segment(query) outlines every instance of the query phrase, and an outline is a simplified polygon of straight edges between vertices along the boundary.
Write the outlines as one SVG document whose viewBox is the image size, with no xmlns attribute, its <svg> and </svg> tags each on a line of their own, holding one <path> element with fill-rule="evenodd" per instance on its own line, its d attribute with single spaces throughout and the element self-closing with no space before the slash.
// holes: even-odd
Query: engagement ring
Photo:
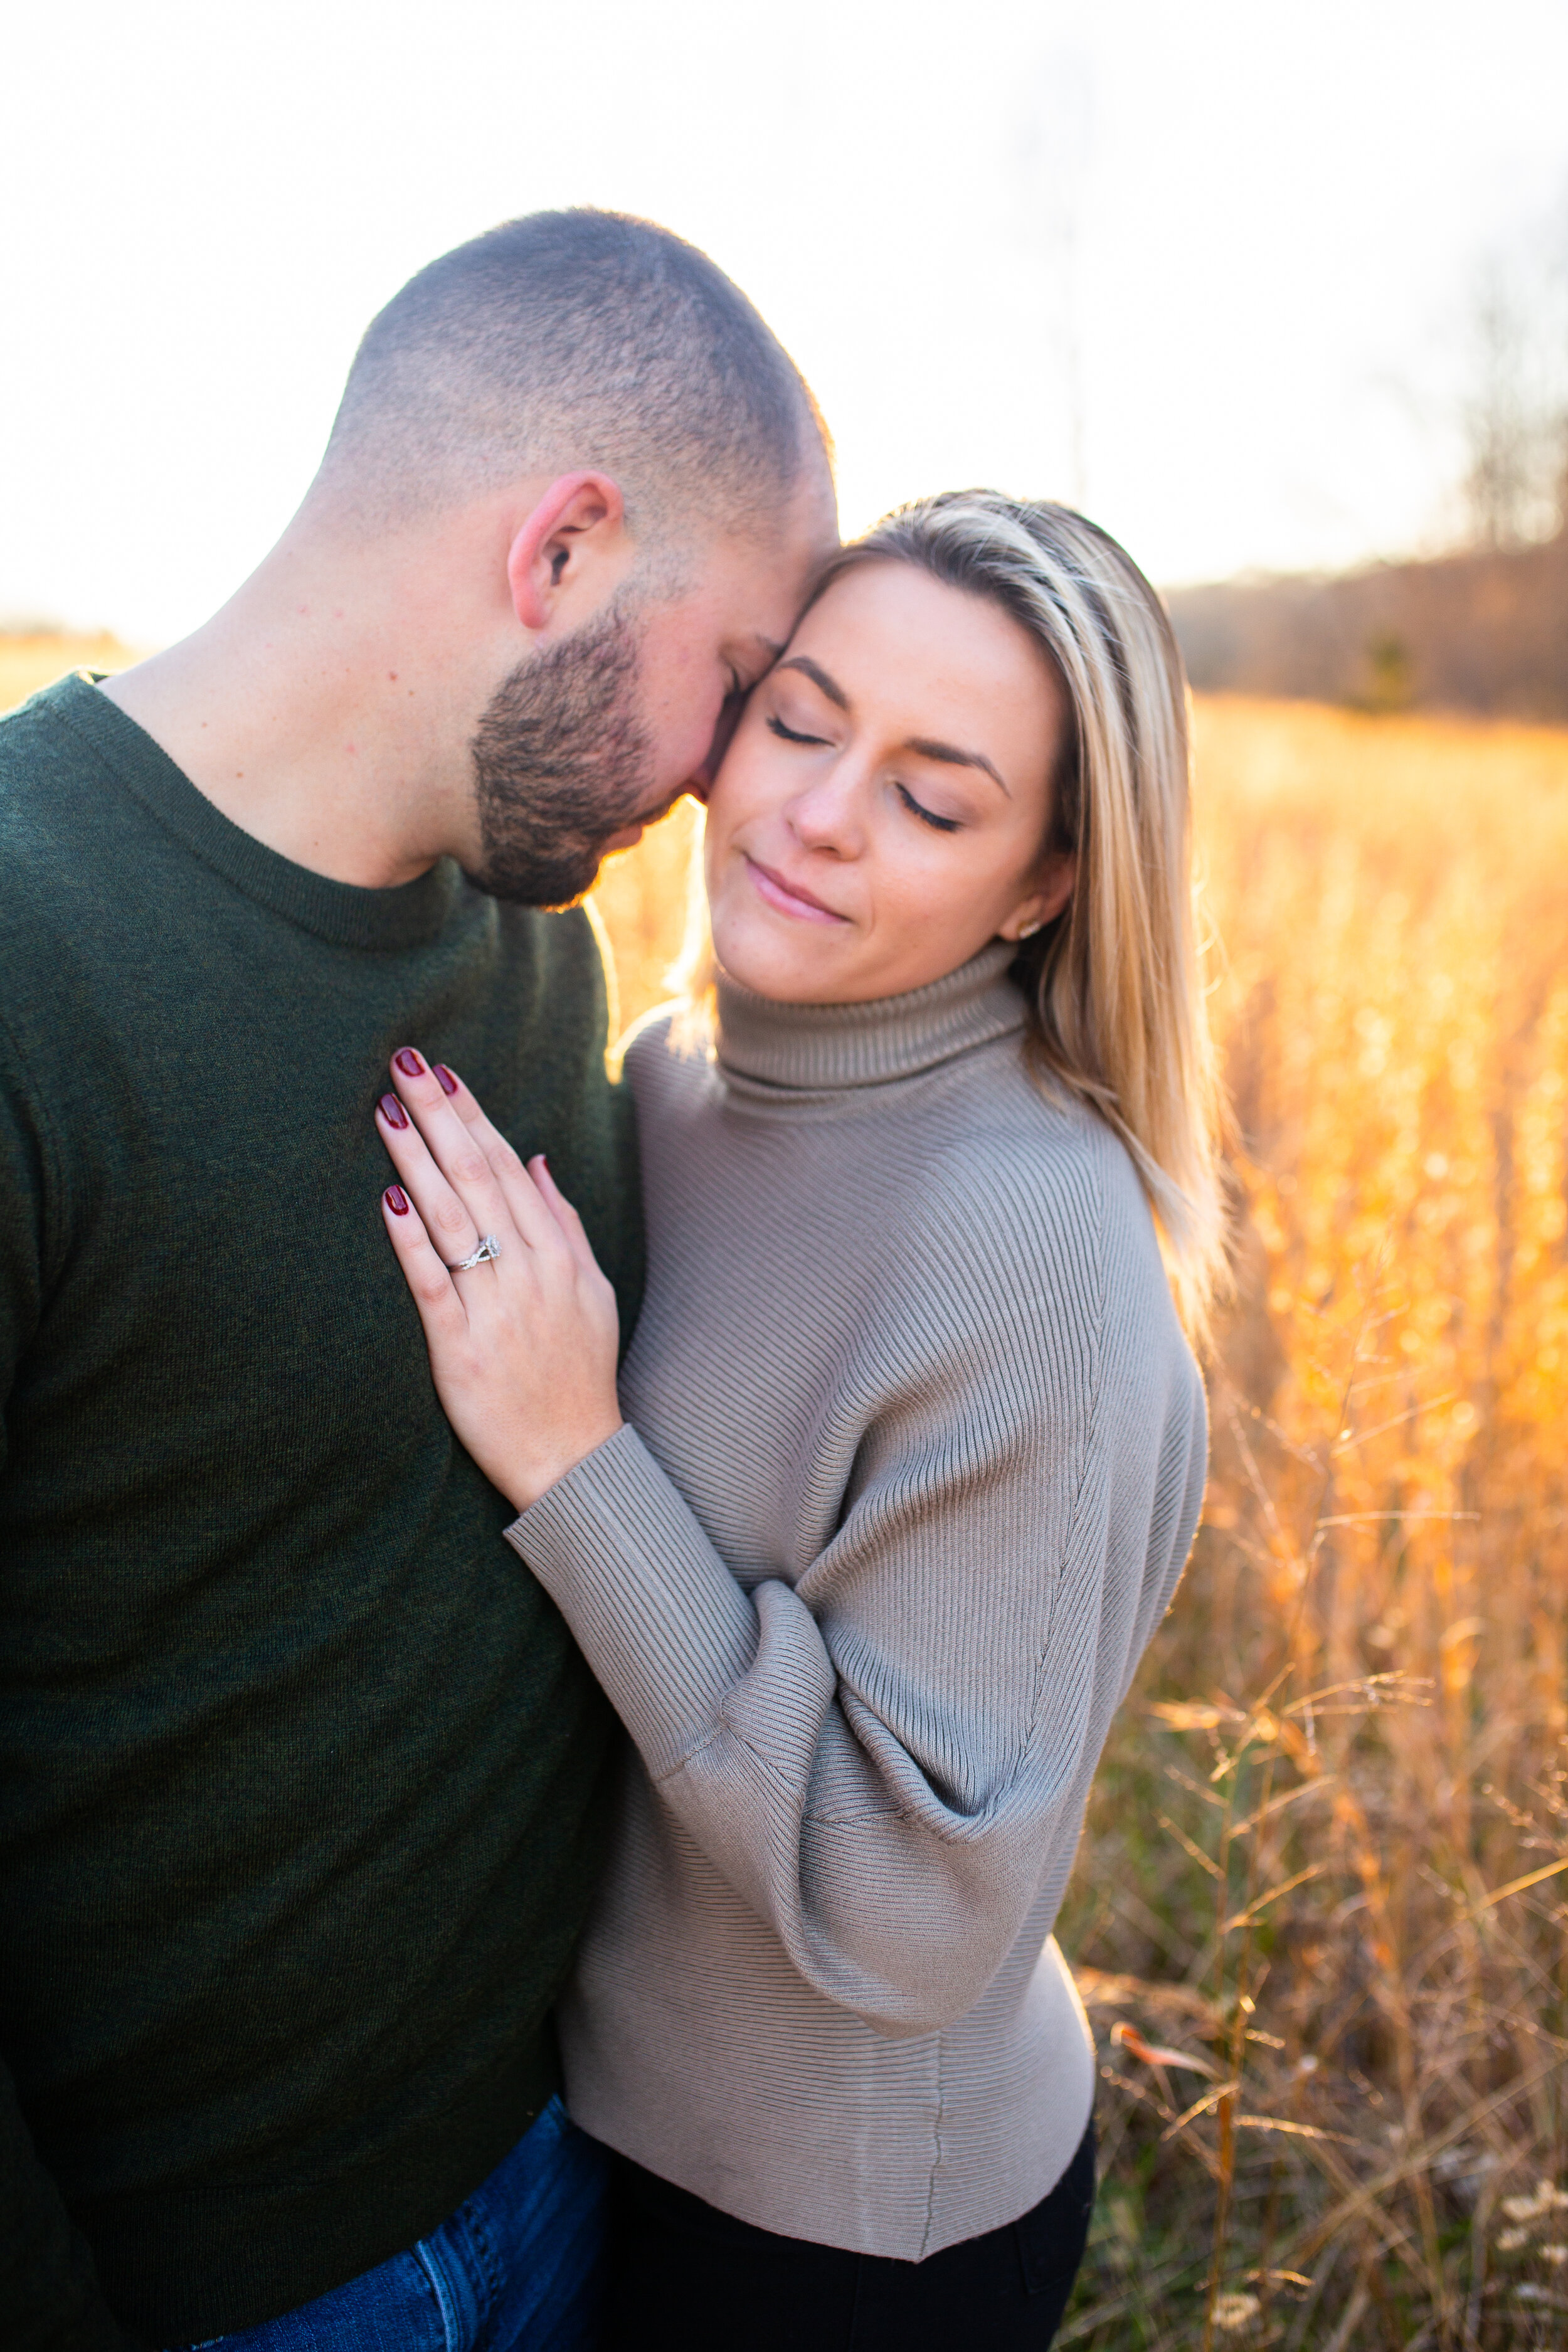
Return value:
<svg viewBox="0 0 1568 2352">
<path fill-rule="evenodd" d="M 500 1258 L 500 1244 L 494 1235 L 485 1235 L 474 1251 L 449 1267 L 450 1272 L 468 1270 L 484 1263 Z"/>
</svg>

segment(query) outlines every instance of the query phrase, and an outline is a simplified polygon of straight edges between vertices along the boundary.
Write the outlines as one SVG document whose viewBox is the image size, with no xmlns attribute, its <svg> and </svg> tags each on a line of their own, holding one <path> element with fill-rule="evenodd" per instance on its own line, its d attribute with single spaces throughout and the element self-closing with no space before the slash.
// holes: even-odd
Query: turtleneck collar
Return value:
<svg viewBox="0 0 1568 2352">
<path fill-rule="evenodd" d="M 822 1098 L 907 1079 L 1024 1028 L 1025 998 L 1006 975 L 1017 950 L 1006 941 L 994 941 L 958 970 L 916 992 L 857 1004 L 789 1004 L 756 995 L 721 972 L 717 983 L 717 1062 L 729 1088 L 736 1094 L 776 1102 Z"/>
</svg>

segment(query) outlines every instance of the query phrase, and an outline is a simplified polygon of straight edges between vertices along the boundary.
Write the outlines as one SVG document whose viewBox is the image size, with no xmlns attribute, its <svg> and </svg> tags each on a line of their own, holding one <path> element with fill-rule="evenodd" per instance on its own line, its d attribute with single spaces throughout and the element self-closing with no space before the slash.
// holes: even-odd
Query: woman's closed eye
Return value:
<svg viewBox="0 0 1568 2352">
<path fill-rule="evenodd" d="M 895 780 L 896 790 L 908 810 L 931 827 L 944 833 L 952 833 L 960 829 L 962 820 L 938 814 L 917 800 L 908 787 Z"/>
<path fill-rule="evenodd" d="M 909 813 L 931 828 L 943 833 L 952 833 L 961 829 L 962 820 L 940 814 L 921 803 L 905 784 L 894 778 L 895 790 Z M 776 713 L 769 715 L 765 722 L 770 731 L 781 740 L 808 747 L 829 748 L 829 740 L 789 726 Z"/>
<path fill-rule="evenodd" d="M 806 745 L 825 746 L 827 739 L 799 731 L 789 727 L 777 715 L 771 715 L 766 721 L 769 730 L 779 739 L 789 742 Z"/>
</svg>

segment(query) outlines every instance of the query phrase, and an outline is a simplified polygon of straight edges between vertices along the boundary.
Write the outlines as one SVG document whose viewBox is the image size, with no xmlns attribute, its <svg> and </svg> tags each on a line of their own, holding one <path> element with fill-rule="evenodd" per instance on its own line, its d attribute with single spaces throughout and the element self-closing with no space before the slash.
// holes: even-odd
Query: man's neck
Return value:
<svg viewBox="0 0 1568 2352">
<path fill-rule="evenodd" d="M 377 566 L 292 530 L 223 609 L 188 639 L 105 682 L 102 690 L 163 748 L 198 789 L 232 822 L 285 857 L 331 878 L 369 887 L 391 887 L 415 878 L 445 852 L 472 856 L 473 788 L 466 745 L 486 695 L 479 663 L 464 656 L 456 608 L 443 593 L 441 551 L 432 549 L 430 565 Z M 420 583 L 413 608 L 406 593 L 411 578 Z M 388 595 L 387 578 L 397 580 L 404 594 Z"/>
</svg>

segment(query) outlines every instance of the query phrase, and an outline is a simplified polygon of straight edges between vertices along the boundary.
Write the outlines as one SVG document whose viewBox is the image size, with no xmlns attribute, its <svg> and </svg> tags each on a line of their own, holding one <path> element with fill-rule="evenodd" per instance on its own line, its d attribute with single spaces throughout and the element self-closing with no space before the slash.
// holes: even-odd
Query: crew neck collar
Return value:
<svg viewBox="0 0 1568 2352">
<path fill-rule="evenodd" d="M 200 860 L 252 899 L 330 943 L 365 950 L 391 951 L 427 945 L 439 936 L 468 887 L 455 861 L 445 857 L 413 882 L 383 889 L 363 887 L 321 876 L 270 849 L 222 814 L 142 727 L 99 690 L 100 673 L 83 669 L 61 680 L 46 697 L 54 716 L 89 744 L 100 761 L 163 827 Z"/>
<path fill-rule="evenodd" d="M 824 1005 L 786 1003 L 759 996 L 721 972 L 717 982 L 717 1062 L 731 1091 L 765 1099 L 819 1098 L 908 1079 L 1024 1028 L 1025 999 L 1007 975 L 1017 950 L 998 940 L 954 971 L 915 992 L 861 1003 Z"/>
</svg>

